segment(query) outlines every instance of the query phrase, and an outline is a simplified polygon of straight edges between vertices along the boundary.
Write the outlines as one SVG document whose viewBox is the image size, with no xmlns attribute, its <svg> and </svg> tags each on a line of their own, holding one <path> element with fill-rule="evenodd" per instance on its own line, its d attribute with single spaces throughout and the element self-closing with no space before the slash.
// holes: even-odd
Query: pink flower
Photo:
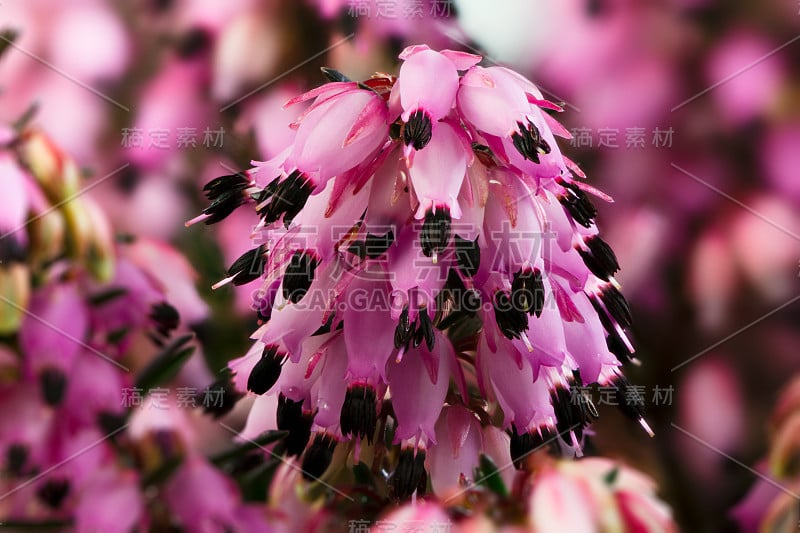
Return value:
<svg viewBox="0 0 800 533">
<path fill-rule="evenodd" d="M 620 399 L 632 392 L 619 367 L 634 360 L 627 334 L 632 314 L 615 278 L 620 264 L 594 224 L 597 212 L 588 195 L 610 199 L 584 182 L 580 169 L 560 153 L 555 137 L 569 134 L 548 112 L 559 111 L 531 82 L 509 69 L 478 67 L 479 56 L 415 45 L 403 51 L 399 78 L 381 74 L 362 82 L 351 82 L 338 72 L 325 70 L 332 81 L 289 102 L 314 101 L 295 121 L 297 136 L 283 152 L 249 171 L 214 179 L 204 189 L 211 203 L 195 221 L 217 222 L 242 205 L 250 205 L 261 219 L 252 232 L 254 247 L 234 262 L 222 284 L 242 285 L 260 280 L 265 303 L 251 351 L 230 363 L 237 389 L 261 396 L 247 425 L 248 436 L 277 426 L 288 431 L 288 455 L 298 455 L 314 477 L 340 465 L 331 462 L 341 443 L 355 441 L 354 454 L 388 440 L 396 451 L 392 485 L 395 497 L 402 499 L 425 491 L 426 468 L 435 468 L 434 491 L 445 490 L 470 477 L 479 451 L 521 468 L 530 452 L 552 441 L 569 453 L 580 453 L 583 431 L 598 415 L 582 387 L 595 383 L 613 388 Z M 638 404 L 621 401 L 624 413 L 650 431 Z M 468 385 L 474 385 L 485 405 L 469 403 Z"/>
<path fill-rule="evenodd" d="M 677 528 L 673 521 L 670 509 L 654 495 L 654 482 L 642 474 L 623 465 L 601 458 L 589 458 L 574 462 L 561 462 L 545 466 L 533 481 L 529 505 L 528 523 L 536 532 L 581 531 L 643 531 L 676 532 Z"/>
<path fill-rule="evenodd" d="M 768 108 L 778 96 L 785 77 L 785 68 L 779 56 L 769 54 L 776 44 L 760 34 L 741 28 L 737 28 L 721 38 L 709 55 L 705 70 L 706 78 L 710 84 L 731 77 L 728 83 L 724 84 L 712 95 L 720 109 L 722 116 L 726 121 L 736 124 L 741 124 L 765 114 Z M 743 70 L 757 60 L 761 60 L 750 68 Z"/>
<path fill-rule="evenodd" d="M 144 499 L 139 490 L 138 480 L 132 472 L 121 472 L 112 467 L 107 467 L 92 479 L 85 488 L 75 512 L 75 523 L 76 531 L 88 533 L 97 531 L 125 533 L 140 525 L 144 514 Z"/>
</svg>

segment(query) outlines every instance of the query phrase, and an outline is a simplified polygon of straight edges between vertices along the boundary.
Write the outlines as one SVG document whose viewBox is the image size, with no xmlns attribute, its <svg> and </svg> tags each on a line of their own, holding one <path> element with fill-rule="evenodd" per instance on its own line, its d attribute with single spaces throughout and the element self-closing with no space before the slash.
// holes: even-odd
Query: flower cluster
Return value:
<svg viewBox="0 0 800 533">
<path fill-rule="evenodd" d="M 278 155 L 247 171 L 214 179 L 203 188 L 210 204 L 193 222 L 216 223 L 244 204 L 254 208 L 260 219 L 252 235 L 256 247 L 234 262 L 223 282 L 239 285 L 262 279 L 257 308 L 262 322 L 250 352 L 229 364 L 239 388 L 259 395 L 248 422 L 249 431 L 278 428 L 290 431 L 288 454 L 300 456 L 308 477 L 319 477 L 328 467 L 338 442 L 354 442 L 356 454 L 385 442 L 393 446 L 390 483 L 397 498 L 424 492 L 430 473 L 436 491 L 469 480 L 480 451 L 522 466 L 529 452 L 550 442 L 579 455 L 584 430 L 598 415 L 588 396 L 572 394 L 579 387 L 594 383 L 611 387 L 624 399 L 629 389 L 620 364 L 635 361 L 627 332 L 632 314 L 614 278 L 619 266 L 612 250 L 599 236 L 590 195 L 611 200 L 585 183 L 578 167 L 560 152 L 555 136 L 569 138 L 569 132 L 551 116 L 562 108 L 546 100 L 534 84 L 510 69 L 479 66 L 480 56 L 448 50 L 436 51 L 422 45 L 405 49 L 398 77 L 380 74 L 359 83 L 336 71 L 323 69 L 330 82 L 289 101 L 287 106 L 307 104 L 291 126 L 294 141 Z M 624 411 L 649 431 L 638 403 L 619 401 Z M 469 442 L 476 453 L 459 453 Z"/>
<path fill-rule="evenodd" d="M 9 129 L 0 152 L 0 164 L 5 190 L 0 205 L 0 451 L 2 474 L 0 485 L 0 519 L 6 527 L 68 526 L 79 532 L 127 532 L 148 527 L 158 531 L 177 525 L 193 531 L 207 530 L 212 524 L 241 530 L 264 531 L 264 515 L 247 512 L 232 481 L 199 452 L 189 410 L 130 409 L 122 401 L 123 390 L 132 387 L 148 392 L 172 380 L 198 385 L 211 381 L 198 357 L 187 363 L 196 347 L 187 326 L 204 319 L 209 312 L 194 288 L 195 275 L 188 261 L 166 243 L 130 237 L 116 239 L 104 214 L 81 187 L 81 175 L 75 163 L 40 132 L 26 128 L 21 131 Z M 212 503 L 203 498 L 209 485 L 215 487 Z"/>
</svg>

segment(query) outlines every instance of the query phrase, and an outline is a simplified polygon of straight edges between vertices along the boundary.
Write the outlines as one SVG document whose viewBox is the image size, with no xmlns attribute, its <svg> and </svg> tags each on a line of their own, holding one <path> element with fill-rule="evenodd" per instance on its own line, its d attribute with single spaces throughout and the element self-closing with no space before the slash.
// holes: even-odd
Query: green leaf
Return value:
<svg viewBox="0 0 800 533">
<path fill-rule="evenodd" d="M 603 479 L 606 484 L 610 486 L 614 484 L 618 478 L 619 472 L 619 467 L 615 467 L 605 475 Z"/>
<path fill-rule="evenodd" d="M 253 501 L 262 502 L 267 499 L 269 488 L 274 472 L 281 463 L 279 459 L 274 459 L 265 462 L 255 467 L 244 475 L 235 479 L 241 488 L 243 498 L 247 501 Z"/>
<path fill-rule="evenodd" d="M 502 497 L 506 497 L 509 495 L 508 491 L 496 465 L 492 459 L 484 454 L 480 455 L 478 471 L 479 475 L 477 479 L 480 484 L 484 486 L 492 492 Z"/>
<path fill-rule="evenodd" d="M 195 346 L 184 346 L 195 337 L 190 333 L 181 336 L 175 339 L 166 346 L 162 350 L 142 371 L 137 378 L 135 383 L 135 387 L 143 390 L 145 393 L 171 380 L 178 372 L 182 366 L 187 361 L 194 351 Z"/>
</svg>

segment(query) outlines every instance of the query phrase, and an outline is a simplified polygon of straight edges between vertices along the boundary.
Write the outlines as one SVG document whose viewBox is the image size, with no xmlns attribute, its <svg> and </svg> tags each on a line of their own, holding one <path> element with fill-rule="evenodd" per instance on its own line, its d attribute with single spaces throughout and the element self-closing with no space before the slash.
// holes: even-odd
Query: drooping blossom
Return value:
<svg viewBox="0 0 800 533">
<path fill-rule="evenodd" d="M 569 132 L 551 116 L 562 108 L 546 100 L 534 84 L 509 68 L 480 66 L 480 56 L 419 45 L 405 49 L 398 77 L 380 74 L 362 82 L 351 81 L 337 71 L 322 69 L 331 82 L 290 100 L 286 106 L 311 102 L 291 124 L 297 135 L 285 150 L 247 171 L 216 178 L 203 188 L 210 204 L 193 222 L 217 223 L 242 206 L 253 208 L 260 219 L 251 233 L 255 247 L 233 263 L 226 278 L 214 287 L 261 282 L 260 326 L 248 353 L 230 362 L 237 388 L 259 395 L 258 409 L 276 409 L 276 427 L 290 431 L 288 454 L 298 456 L 310 480 L 323 475 L 338 444 L 354 442 L 355 457 L 391 436 L 396 496 L 408 497 L 424 486 L 428 473 L 437 472 L 434 487 L 451 487 L 470 478 L 474 452 L 490 450 L 496 460 L 508 455 L 521 468 L 529 451 L 554 441 L 569 453 L 580 453 L 584 429 L 598 416 L 585 387 L 595 384 L 612 387 L 624 412 L 650 432 L 620 365 L 636 360 L 625 330 L 631 326 L 631 312 L 614 276 L 620 267 L 612 250 L 599 235 L 590 195 L 611 200 L 585 182 L 582 171 L 560 151 L 555 137 L 569 138 Z M 248 434 L 269 429 L 270 417 L 259 415 L 248 422 Z M 505 453 L 499 453 L 492 425 L 506 432 Z M 483 399 L 485 405 L 470 403 L 471 394 Z"/>
<path fill-rule="evenodd" d="M 166 243 L 129 237 L 117 241 L 104 213 L 87 194 L 80 196 L 76 163 L 41 133 L 27 129 L 12 132 L 12 141 L 0 149 L 11 196 L 1 218 L 3 261 L 10 267 L 23 266 L 27 274 L 2 285 L 0 308 L 5 329 L 0 345 L 0 454 L 3 472 L 0 488 L 0 521 L 36 527 L 44 523 L 63 525 L 79 532 L 161 529 L 176 522 L 193 531 L 217 531 L 224 527 L 235 530 L 268 531 L 263 511 L 244 505 L 232 477 L 210 465 L 195 431 L 194 391 L 179 405 L 174 396 L 178 386 L 207 384 L 212 378 L 200 362 L 177 367 L 193 351 L 193 336 L 186 326 L 204 319 L 209 311 L 194 287 L 195 273 L 186 259 Z M 166 509 L 160 500 L 171 502 Z M 15 298 L 21 292 L 30 297 Z"/>
</svg>

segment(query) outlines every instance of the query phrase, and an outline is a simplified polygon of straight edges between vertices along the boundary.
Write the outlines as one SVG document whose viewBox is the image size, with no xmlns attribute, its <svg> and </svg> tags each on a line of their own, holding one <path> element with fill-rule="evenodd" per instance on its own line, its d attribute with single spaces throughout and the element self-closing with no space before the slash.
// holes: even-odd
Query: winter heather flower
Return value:
<svg viewBox="0 0 800 533">
<path fill-rule="evenodd" d="M 471 482 L 480 453 L 522 469 L 527 454 L 547 443 L 559 443 L 564 451 L 579 454 L 585 429 L 598 415 L 587 393 L 591 384 L 614 387 L 623 411 L 650 432 L 620 365 L 635 361 L 627 333 L 632 314 L 614 276 L 620 267 L 612 250 L 599 235 L 591 196 L 611 200 L 587 184 L 581 170 L 560 151 L 555 137 L 569 138 L 569 133 L 552 116 L 562 108 L 544 98 L 534 84 L 509 68 L 480 66 L 481 56 L 419 45 L 404 49 L 398 77 L 382 74 L 358 83 L 333 70 L 323 69 L 331 82 L 290 100 L 286 107 L 311 102 L 291 124 L 297 136 L 282 152 L 247 171 L 216 178 L 203 188 L 211 204 L 193 222 L 217 223 L 245 204 L 261 217 L 252 234 L 254 248 L 236 260 L 218 286 L 262 281 L 253 303 L 262 322 L 249 352 L 230 363 L 237 388 L 258 395 L 247 429 L 248 436 L 277 427 L 290 432 L 283 451 L 299 457 L 307 478 L 323 476 L 340 444 L 354 443 L 355 458 L 367 457 L 389 473 L 389 489 L 398 499 L 425 492 L 429 480 L 437 493 Z"/>
<path fill-rule="evenodd" d="M 187 372 L 177 372 L 195 348 L 185 325 L 203 320 L 209 311 L 192 285 L 196 275 L 185 258 L 165 243 L 130 237 L 116 241 L 106 217 L 87 195 L 79 195 L 77 165 L 41 134 L 28 130 L 14 133 L 8 147 L 0 149 L 0 164 L 7 189 L 0 217 L 0 326 L 0 454 L 3 474 L 0 480 L 0 522 L 9 527 L 37 528 L 47 524 L 80 532 L 162 530 L 178 525 L 190 531 L 267 531 L 264 512 L 243 504 L 233 480 L 202 456 L 190 417 L 194 392 L 177 406 L 174 388 L 162 386 L 211 381 L 206 370 L 185 379 Z M 13 275 L 18 268 L 26 275 Z"/>
</svg>

